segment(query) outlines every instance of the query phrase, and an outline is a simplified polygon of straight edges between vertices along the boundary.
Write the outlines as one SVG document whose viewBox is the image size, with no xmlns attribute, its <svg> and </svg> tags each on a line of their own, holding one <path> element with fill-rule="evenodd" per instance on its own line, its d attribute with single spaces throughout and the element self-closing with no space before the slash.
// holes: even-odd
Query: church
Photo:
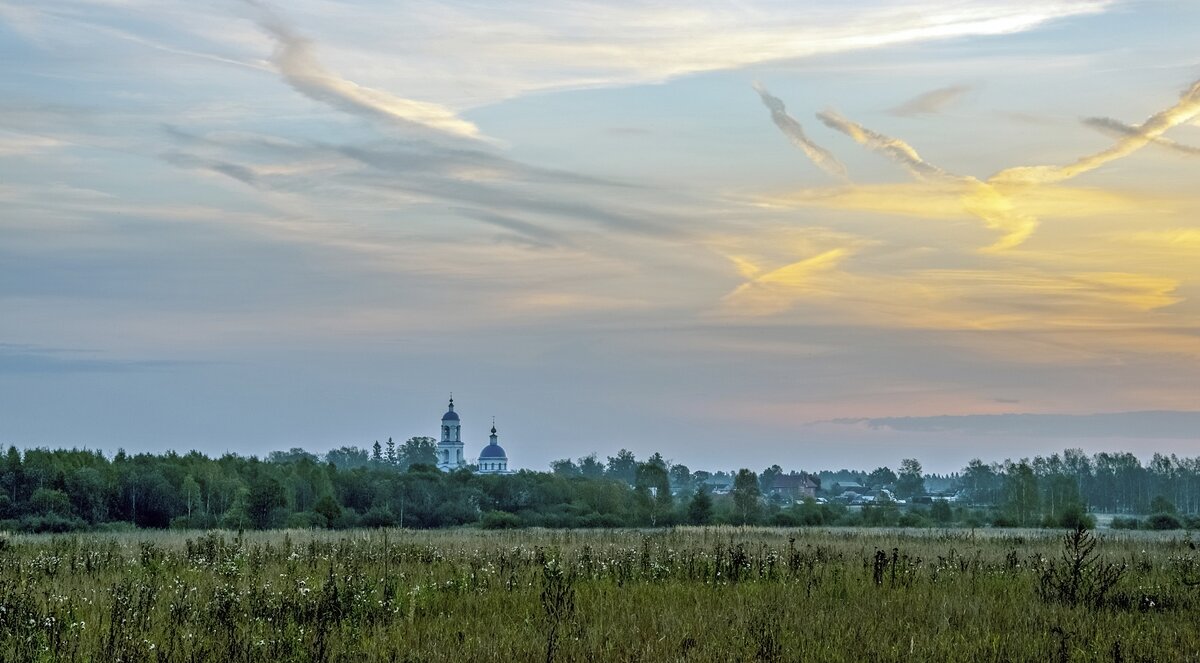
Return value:
<svg viewBox="0 0 1200 663">
<path fill-rule="evenodd" d="M 441 422 L 441 436 L 437 448 L 437 467 L 445 472 L 468 467 L 464 454 L 464 444 L 461 438 L 461 420 L 455 409 L 453 397 L 451 396 L 448 410 L 443 416 Z M 480 474 L 509 474 L 507 454 L 499 445 L 494 419 L 488 444 L 482 449 L 476 463 L 476 472 Z"/>
</svg>

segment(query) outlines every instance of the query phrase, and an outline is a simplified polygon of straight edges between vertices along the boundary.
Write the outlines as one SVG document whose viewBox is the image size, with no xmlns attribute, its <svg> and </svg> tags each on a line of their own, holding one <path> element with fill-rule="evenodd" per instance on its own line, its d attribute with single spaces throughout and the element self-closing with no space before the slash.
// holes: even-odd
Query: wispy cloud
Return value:
<svg viewBox="0 0 1200 663">
<path fill-rule="evenodd" d="M 0 157 L 25 155 L 43 152 L 59 148 L 64 146 L 64 142 L 56 138 L 25 134 L 5 132 L 0 129 Z"/>
<path fill-rule="evenodd" d="M 51 373 L 59 374 L 66 373 L 124 372 L 168 369 L 181 367 L 193 363 L 170 360 L 122 359 L 93 356 L 97 354 L 71 349 L 0 343 L 0 374 Z"/>
<path fill-rule="evenodd" d="M 1007 196 L 989 183 L 972 177 L 953 175 L 924 160 L 915 149 L 905 141 L 876 132 L 845 118 L 833 111 L 818 112 L 818 118 L 827 126 L 849 136 L 858 143 L 889 158 L 903 167 L 916 179 L 939 181 L 954 192 L 962 211 L 980 218 L 988 227 L 1001 232 L 1003 236 L 987 250 L 1002 251 L 1017 246 L 1026 240 L 1036 228 L 1037 220 L 1033 216 L 1017 211 Z"/>
<path fill-rule="evenodd" d="M 314 56 L 312 42 L 301 36 L 277 14 L 257 0 L 244 0 L 260 11 L 259 25 L 276 40 L 277 46 L 273 61 L 288 84 L 305 96 L 348 112 L 409 127 L 428 129 L 453 136 L 477 139 L 481 137 L 478 127 L 460 117 L 452 110 L 440 104 L 403 98 L 382 91 L 359 85 L 338 75 L 324 67 Z"/>
<path fill-rule="evenodd" d="M 1081 158 L 1066 166 L 1023 166 L 1003 170 L 990 178 L 992 182 L 1022 184 L 1042 184 L 1062 182 L 1093 170 L 1113 161 L 1127 156 L 1156 141 L 1170 129 L 1192 120 L 1200 113 L 1200 81 L 1196 81 L 1182 94 L 1179 102 L 1153 115 L 1108 149 Z"/>
<path fill-rule="evenodd" d="M 938 113 L 961 99 L 971 88 L 966 85 L 953 85 L 928 91 L 918 95 L 893 108 L 889 112 L 894 115 L 905 117 L 920 115 L 930 115 Z"/>
<path fill-rule="evenodd" d="M 1137 411 L 1089 414 L 1037 414 L 1023 413 L 927 416 L 923 417 L 845 418 L 824 422 L 847 425 L 864 424 L 872 428 L 906 432 L 978 434 L 1073 438 L 1119 437 L 1123 438 L 1200 439 L 1200 411 Z"/>
<path fill-rule="evenodd" d="M 1137 136 L 1141 132 L 1139 128 L 1111 118 L 1101 117 L 1091 117 L 1082 120 L 1083 124 L 1111 137 L 1124 138 Z M 1187 145 L 1165 138 L 1160 135 L 1152 139 L 1153 144 L 1181 153 L 1191 155 L 1200 155 L 1200 148 Z"/>
<path fill-rule="evenodd" d="M 881 153 L 903 166 L 918 178 L 946 176 L 946 173 L 939 168 L 924 161 L 912 146 L 901 140 L 875 132 L 845 118 L 833 111 L 824 111 L 817 114 L 818 119 L 827 126 L 849 136 L 858 143 L 870 149 Z"/>
<path fill-rule="evenodd" d="M 1003 233 L 1002 238 L 984 250 L 994 252 L 1009 250 L 1023 244 L 1038 227 L 1038 217 L 1026 208 L 1025 201 L 1045 195 L 1031 189 L 1060 183 L 1130 154 L 1148 144 L 1163 140 L 1162 133 L 1200 115 L 1200 80 L 1183 93 L 1178 103 L 1156 114 L 1139 126 L 1120 129 L 1110 121 L 1094 122 L 1110 130 L 1118 129 L 1121 137 L 1114 146 L 1099 153 L 1082 158 L 1068 166 L 1023 166 L 1006 169 L 984 180 L 969 176 L 956 175 L 928 162 L 907 142 L 869 129 L 832 111 L 821 112 L 817 116 L 825 125 L 848 136 L 868 149 L 878 152 L 902 166 L 916 179 L 935 183 L 935 188 L 925 186 L 909 192 L 904 186 L 890 191 L 876 187 L 853 187 L 848 191 L 814 193 L 810 199 L 818 204 L 855 197 L 862 209 L 911 213 L 923 210 L 958 211 L 980 218 L 988 227 Z M 1068 190 L 1058 189 L 1060 196 Z"/>
<path fill-rule="evenodd" d="M 770 111 L 772 120 L 782 133 L 797 147 L 803 151 L 813 163 L 830 174 L 842 179 L 847 179 L 847 172 L 845 166 L 833 156 L 831 152 L 813 142 L 808 138 L 799 122 L 789 115 L 783 102 L 769 93 L 765 87 L 757 82 L 754 86 L 764 104 Z"/>
<path fill-rule="evenodd" d="M 748 280 L 722 299 L 723 311 L 744 315 L 769 315 L 789 310 L 803 297 L 819 292 L 833 292 L 831 284 L 819 278 L 835 270 L 852 252 L 850 248 L 838 247 L 768 271 L 744 256 L 728 256 L 738 269 Z"/>
</svg>

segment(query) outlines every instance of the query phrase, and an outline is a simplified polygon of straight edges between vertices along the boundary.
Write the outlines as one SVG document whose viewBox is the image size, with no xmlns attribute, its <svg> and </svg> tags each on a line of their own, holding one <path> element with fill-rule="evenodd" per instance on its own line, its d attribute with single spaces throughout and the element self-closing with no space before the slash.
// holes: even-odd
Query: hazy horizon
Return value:
<svg viewBox="0 0 1200 663">
<path fill-rule="evenodd" d="M 254 454 L 299 447 L 313 451 L 435 433 L 449 393 L 454 392 L 470 459 L 484 445 L 493 415 L 513 467 L 545 470 L 551 460 L 627 449 L 703 468 L 869 469 L 915 456 L 931 472 L 956 472 L 971 458 L 1000 461 L 1063 451 L 1200 454 L 1200 62 L 1194 43 L 1200 5 L 1126 0 L 803 3 L 749 2 L 727 7 L 641 3 L 419 3 L 223 0 L 203 4 L 141 0 L 0 0 L 0 445 Z"/>
</svg>

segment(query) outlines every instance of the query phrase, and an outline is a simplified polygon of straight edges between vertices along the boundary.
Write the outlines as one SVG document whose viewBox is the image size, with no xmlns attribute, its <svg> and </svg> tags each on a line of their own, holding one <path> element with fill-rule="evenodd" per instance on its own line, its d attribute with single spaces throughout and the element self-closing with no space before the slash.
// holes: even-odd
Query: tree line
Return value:
<svg viewBox="0 0 1200 663">
<path fill-rule="evenodd" d="M 404 442 L 342 447 L 319 456 L 301 449 L 273 452 L 264 459 L 228 454 L 213 459 L 198 452 L 130 455 L 121 450 L 110 457 L 93 450 L 8 449 L 0 463 L 0 529 L 36 532 L 131 528 L 247 529 L 397 526 L 423 528 L 474 525 L 486 527 L 655 527 L 679 524 L 868 525 L 1070 525 L 1093 511 L 1156 515 L 1150 526 L 1200 525 L 1200 461 L 1156 454 L 1147 465 L 1129 453 L 1087 455 L 1075 449 L 1045 457 L 987 464 L 975 459 L 961 472 L 944 478 L 924 473 L 917 459 L 905 459 L 895 473 L 890 468 L 804 475 L 819 483 L 816 498 L 780 488 L 780 477 L 791 476 L 776 464 L 758 473 L 745 468 L 728 472 L 693 471 L 656 453 L 642 461 L 626 449 L 602 460 L 595 455 L 554 461 L 549 470 L 487 476 L 466 470 L 443 473 L 434 467 L 436 440 L 416 436 Z M 876 499 L 862 508 L 837 502 L 838 487 L 852 483 L 909 504 Z M 937 496 L 924 495 L 934 484 L 942 489 Z M 1136 526 L 1137 520 L 1124 519 L 1121 526 Z"/>
</svg>

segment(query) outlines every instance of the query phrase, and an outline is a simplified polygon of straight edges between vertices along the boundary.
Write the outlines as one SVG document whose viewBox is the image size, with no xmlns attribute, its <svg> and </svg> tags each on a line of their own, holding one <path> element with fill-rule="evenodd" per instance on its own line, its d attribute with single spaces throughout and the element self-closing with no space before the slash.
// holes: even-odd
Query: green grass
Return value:
<svg viewBox="0 0 1200 663">
<path fill-rule="evenodd" d="M 1103 562 L 1124 565 L 1125 573 L 1102 602 L 1071 605 L 1038 591 L 1050 566 L 1061 569 L 1062 533 L 1035 530 L 971 531 L 682 528 L 664 531 L 402 531 L 215 533 L 140 532 L 104 535 L 9 536 L 0 553 L 0 661 L 401 661 L 527 660 L 780 661 L 1200 661 L 1200 559 L 1188 537 L 1149 532 L 1105 533 L 1097 549 Z"/>
</svg>

